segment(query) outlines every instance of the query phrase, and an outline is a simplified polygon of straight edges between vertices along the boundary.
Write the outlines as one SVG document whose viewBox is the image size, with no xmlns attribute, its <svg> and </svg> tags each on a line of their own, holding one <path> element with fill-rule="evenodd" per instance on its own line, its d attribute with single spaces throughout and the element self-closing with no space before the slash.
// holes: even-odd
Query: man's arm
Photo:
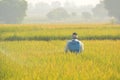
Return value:
<svg viewBox="0 0 120 80">
<path fill-rule="evenodd" d="M 80 45 L 81 45 L 80 49 L 81 51 L 79 52 L 83 52 L 84 50 L 84 45 L 80 40 Z"/>
</svg>

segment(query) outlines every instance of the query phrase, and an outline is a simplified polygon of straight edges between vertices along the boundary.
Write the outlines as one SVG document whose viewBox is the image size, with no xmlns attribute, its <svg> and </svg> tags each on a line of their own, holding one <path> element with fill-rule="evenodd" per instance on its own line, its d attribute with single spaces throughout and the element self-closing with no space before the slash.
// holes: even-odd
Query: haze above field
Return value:
<svg viewBox="0 0 120 80">
<path fill-rule="evenodd" d="M 27 16 L 25 20 L 24 20 L 26 24 L 26 22 L 33 23 L 57 23 L 55 22 L 60 23 L 73 23 L 90 22 L 97 22 L 106 21 L 108 20 L 108 16 L 107 11 L 104 9 L 103 5 L 100 5 L 101 6 L 94 10 L 92 9 L 94 8 L 99 4 L 100 4 L 101 0 L 43 0 L 45 1 L 41 0 L 27 0 L 28 4 L 28 7 Z M 98 12 L 97 10 L 98 8 Z"/>
<path fill-rule="evenodd" d="M 100 22 L 105 23 L 107 22 L 111 23 L 115 23 L 120 22 L 120 16 L 119 18 L 120 10 L 119 12 L 120 4 L 119 6 L 120 0 L 10 0 L 0 0 L 0 23 L 10 24 L 13 23 L 69 23 L 67 24 L 72 23 L 102 23 Z"/>
<path fill-rule="evenodd" d="M 43 0 L 45 1 L 41 0 L 25 0 L 28 1 L 30 3 L 35 4 L 39 2 L 48 2 L 46 3 L 50 4 L 55 1 L 58 1 L 62 3 L 63 5 L 65 2 L 69 2 L 75 4 L 77 6 L 82 6 L 89 5 L 93 5 L 94 6 L 100 2 L 100 0 Z"/>
</svg>

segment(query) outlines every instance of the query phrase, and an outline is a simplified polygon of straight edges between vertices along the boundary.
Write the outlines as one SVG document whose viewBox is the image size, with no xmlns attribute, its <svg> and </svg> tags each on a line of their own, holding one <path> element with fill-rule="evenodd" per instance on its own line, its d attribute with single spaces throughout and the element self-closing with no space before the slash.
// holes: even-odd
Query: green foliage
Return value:
<svg viewBox="0 0 120 80">
<path fill-rule="evenodd" d="M 27 6 L 27 2 L 24 0 L 1 0 L 0 3 L 0 21 L 4 22 L 5 23 L 20 23 L 26 15 Z"/>
</svg>

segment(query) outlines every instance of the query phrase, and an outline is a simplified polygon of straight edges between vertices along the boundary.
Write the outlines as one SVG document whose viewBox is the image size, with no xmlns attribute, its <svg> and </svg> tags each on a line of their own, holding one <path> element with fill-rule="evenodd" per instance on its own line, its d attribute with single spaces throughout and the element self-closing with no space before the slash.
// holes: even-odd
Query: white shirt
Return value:
<svg viewBox="0 0 120 80">
<path fill-rule="evenodd" d="M 81 50 L 80 48 L 81 51 L 79 52 L 83 52 L 84 50 L 84 44 L 80 41 L 78 39 L 74 39 L 76 41 L 78 41 L 80 43 L 81 47 L 80 46 Z M 68 43 L 72 41 L 73 39 L 68 41 L 67 42 L 65 49 L 65 52 L 68 52 L 69 51 L 68 47 Z"/>
</svg>

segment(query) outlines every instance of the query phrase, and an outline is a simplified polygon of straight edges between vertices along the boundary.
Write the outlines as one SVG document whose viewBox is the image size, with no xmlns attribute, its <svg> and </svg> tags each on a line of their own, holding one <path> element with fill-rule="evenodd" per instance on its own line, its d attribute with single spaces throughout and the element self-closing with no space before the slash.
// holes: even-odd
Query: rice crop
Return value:
<svg viewBox="0 0 120 80">
<path fill-rule="evenodd" d="M 39 25 L 0 25 L 0 80 L 120 80 L 120 60 L 119 62 L 120 54 L 120 42 L 119 38 L 120 34 L 120 29 L 119 25 L 97 24 L 87 25 L 89 24 L 68 24 L 70 25 L 64 24 L 63 25 L 57 24 L 52 25 L 48 24 L 43 24 Z M 67 40 L 71 38 L 71 36 L 72 32 L 76 32 L 79 34 L 79 38 L 84 44 L 85 49 L 83 53 L 79 54 L 71 53 L 65 53 L 64 50 Z M 108 34 L 109 38 L 106 38 Z M 93 36 L 90 39 L 89 36 Z"/>
</svg>

